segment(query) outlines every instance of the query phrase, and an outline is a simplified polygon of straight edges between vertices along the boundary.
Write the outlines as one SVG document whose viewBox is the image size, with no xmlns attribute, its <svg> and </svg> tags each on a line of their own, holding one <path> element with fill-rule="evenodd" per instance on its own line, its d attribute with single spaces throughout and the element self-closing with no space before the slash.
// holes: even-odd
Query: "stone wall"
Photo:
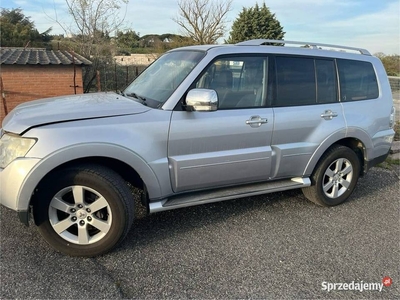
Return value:
<svg viewBox="0 0 400 300">
<path fill-rule="evenodd" d="M 392 91 L 399 91 L 400 89 L 400 77 L 388 76 Z"/>
</svg>

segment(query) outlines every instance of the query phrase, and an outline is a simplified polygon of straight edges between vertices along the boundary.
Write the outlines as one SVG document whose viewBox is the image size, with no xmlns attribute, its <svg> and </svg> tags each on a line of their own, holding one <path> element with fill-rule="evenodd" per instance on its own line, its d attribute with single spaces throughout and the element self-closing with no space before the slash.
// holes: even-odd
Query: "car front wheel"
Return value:
<svg viewBox="0 0 400 300">
<path fill-rule="evenodd" d="M 40 233 L 48 243 L 58 251 L 71 256 L 79 256 L 92 257 L 108 252 L 123 240 L 130 228 L 133 221 L 133 200 L 130 190 L 122 178 L 115 172 L 107 168 L 95 165 L 73 167 L 55 172 L 45 180 L 38 190 L 34 206 L 34 217 Z"/>
</svg>

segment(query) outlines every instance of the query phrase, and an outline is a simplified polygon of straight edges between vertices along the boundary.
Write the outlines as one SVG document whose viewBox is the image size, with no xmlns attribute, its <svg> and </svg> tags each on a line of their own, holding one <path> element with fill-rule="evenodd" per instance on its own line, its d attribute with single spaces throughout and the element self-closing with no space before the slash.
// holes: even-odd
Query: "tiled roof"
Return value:
<svg viewBox="0 0 400 300">
<path fill-rule="evenodd" d="M 73 53 L 65 50 L 56 50 L 15 48 L 0 48 L 0 54 L 1 64 L 4 65 L 71 65 L 74 63 L 77 65 L 91 65 L 92 63 L 88 60 L 82 56 L 76 53 L 75 53 L 73 58 Z"/>
</svg>

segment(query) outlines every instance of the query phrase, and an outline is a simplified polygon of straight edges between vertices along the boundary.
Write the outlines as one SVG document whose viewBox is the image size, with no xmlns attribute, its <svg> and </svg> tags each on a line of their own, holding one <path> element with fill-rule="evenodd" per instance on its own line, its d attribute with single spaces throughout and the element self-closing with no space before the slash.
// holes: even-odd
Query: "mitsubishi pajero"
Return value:
<svg viewBox="0 0 400 300">
<path fill-rule="evenodd" d="M 6 116 L 2 124 L 0 148 L 0 203 L 16 212 L 23 223 L 28 224 L 33 219 L 44 239 L 57 250 L 72 256 L 96 256 L 111 250 L 125 237 L 134 219 L 134 191 L 141 190 L 141 203 L 152 213 L 195 205 L 292 189 L 302 189 L 306 198 L 320 205 L 333 206 L 344 202 L 352 193 L 359 177 L 387 157 L 394 135 L 394 110 L 391 91 L 385 70 L 380 60 L 363 49 L 313 43 L 264 40 L 251 40 L 234 45 L 216 45 L 184 47 L 167 52 L 147 68 L 120 94 L 109 92 L 51 98 L 28 102 L 19 106 Z"/>
</svg>

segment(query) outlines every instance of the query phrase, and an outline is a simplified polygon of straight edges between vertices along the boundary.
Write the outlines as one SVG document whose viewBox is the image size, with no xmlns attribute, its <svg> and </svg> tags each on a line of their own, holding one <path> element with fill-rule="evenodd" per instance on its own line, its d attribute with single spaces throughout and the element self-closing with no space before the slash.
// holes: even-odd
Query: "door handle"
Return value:
<svg viewBox="0 0 400 300">
<path fill-rule="evenodd" d="M 321 118 L 325 119 L 326 120 L 332 120 L 333 118 L 338 116 L 339 115 L 335 112 L 330 111 L 332 110 L 325 110 L 325 112 L 321 114 Z"/>
<path fill-rule="evenodd" d="M 248 120 L 246 120 L 245 124 L 249 125 L 254 128 L 256 127 L 260 127 L 263 124 L 268 122 L 267 118 L 262 118 L 259 116 L 253 116 Z"/>
</svg>

